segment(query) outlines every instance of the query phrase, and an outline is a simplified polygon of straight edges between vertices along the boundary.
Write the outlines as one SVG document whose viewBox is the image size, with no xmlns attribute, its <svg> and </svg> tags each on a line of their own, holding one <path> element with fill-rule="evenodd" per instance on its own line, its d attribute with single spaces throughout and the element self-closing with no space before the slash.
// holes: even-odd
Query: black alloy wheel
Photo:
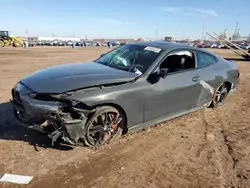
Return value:
<svg viewBox="0 0 250 188">
<path fill-rule="evenodd" d="M 228 89 L 226 84 L 224 83 L 220 85 L 216 91 L 214 95 L 212 103 L 212 107 L 218 107 L 224 104 L 226 98 L 228 94 Z"/>
<path fill-rule="evenodd" d="M 125 120 L 124 115 L 115 108 L 110 106 L 104 106 L 96 108 L 96 111 L 88 121 L 88 122 L 86 126 L 86 135 L 84 141 L 86 146 L 99 146 L 105 144 L 113 139 L 116 139 L 121 136 L 125 122 Z"/>
</svg>

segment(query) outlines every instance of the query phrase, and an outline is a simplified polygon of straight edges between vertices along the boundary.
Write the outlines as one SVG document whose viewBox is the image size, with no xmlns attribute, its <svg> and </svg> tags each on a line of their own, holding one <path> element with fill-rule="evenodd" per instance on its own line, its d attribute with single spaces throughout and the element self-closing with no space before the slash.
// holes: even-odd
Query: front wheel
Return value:
<svg viewBox="0 0 250 188">
<path fill-rule="evenodd" d="M 117 109 L 111 106 L 101 106 L 103 107 L 98 107 L 97 106 L 96 111 L 88 121 L 86 125 L 86 134 L 84 139 L 85 145 L 90 146 L 96 146 L 105 144 L 110 141 L 114 139 L 116 139 L 122 135 L 123 129 L 125 125 L 125 117 L 123 113 Z"/>
<path fill-rule="evenodd" d="M 5 45 L 5 44 L 1 39 L 0 41 L 0 47 L 4 47 Z"/>
<path fill-rule="evenodd" d="M 226 84 L 224 83 L 222 83 L 216 90 L 212 100 L 212 102 L 210 106 L 212 107 L 216 107 L 215 108 L 220 106 L 223 105 L 228 94 L 228 89 Z"/>
<path fill-rule="evenodd" d="M 13 46 L 16 47 L 21 47 L 22 45 L 21 41 L 16 40 L 13 42 Z"/>
</svg>

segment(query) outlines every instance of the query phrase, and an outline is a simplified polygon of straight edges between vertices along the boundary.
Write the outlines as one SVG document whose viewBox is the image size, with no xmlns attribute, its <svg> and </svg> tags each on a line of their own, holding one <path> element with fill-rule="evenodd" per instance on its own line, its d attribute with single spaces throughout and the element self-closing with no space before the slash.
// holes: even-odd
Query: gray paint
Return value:
<svg viewBox="0 0 250 188">
<path fill-rule="evenodd" d="M 163 49 L 163 52 L 144 74 L 138 77 L 134 73 L 130 73 L 94 63 L 82 63 L 58 66 L 39 71 L 21 80 L 21 82 L 33 90 L 40 93 L 66 93 L 69 91 L 79 89 L 79 91 L 71 93 L 69 96 L 64 96 L 63 99 L 76 101 L 80 101 L 88 106 L 93 107 L 98 105 L 111 104 L 118 106 L 123 109 L 127 117 L 128 129 L 137 128 L 153 122 L 157 122 L 189 112 L 202 107 L 209 105 L 212 99 L 213 94 L 212 90 L 217 87 L 222 83 L 227 81 L 233 84 L 234 89 L 238 82 L 238 77 L 235 64 L 225 60 L 211 52 L 191 46 L 162 42 L 140 42 L 134 44 L 156 47 Z M 166 78 L 159 78 L 152 81 L 149 77 L 155 72 L 162 61 L 170 52 L 177 49 L 190 50 L 194 52 L 199 51 L 205 52 L 215 56 L 219 61 L 215 64 L 204 68 L 188 70 L 178 73 L 168 74 Z M 94 87 L 92 90 L 84 89 L 85 87 L 98 86 L 97 85 L 104 87 Z M 192 79 L 198 75 L 198 80 L 194 82 Z"/>
<path fill-rule="evenodd" d="M 137 75 L 131 72 L 128 72 L 106 66 L 100 64 L 88 62 L 89 63 L 75 63 L 51 67 L 40 70 L 22 79 L 21 82 L 27 86 L 31 89 L 38 93 L 60 93 L 64 92 L 97 85 L 110 84 L 122 82 L 127 82 L 133 80 Z"/>
<path fill-rule="evenodd" d="M 225 60 L 212 53 L 205 50 L 187 46 L 170 44 L 166 50 L 152 65 L 150 69 L 152 71 L 148 71 L 134 82 L 132 82 L 108 88 L 94 90 L 86 93 L 76 94 L 71 96 L 70 99 L 75 99 L 81 101 L 90 106 L 92 106 L 110 103 L 115 104 L 123 108 L 126 113 L 128 120 L 128 127 L 136 126 L 137 125 L 156 118 L 162 118 L 165 116 L 171 116 L 176 113 L 180 113 L 189 110 L 193 108 L 205 106 L 211 102 L 213 94 L 210 91 L 211 88 L 216 88 L 225 81 L 229 81 L 230 83 L 234 83 L 237 77 L 234 63 Z M 153 84 L 149 83 L 147 79 L 151 72 L 158 66 L 162 59 L 162 58 L 167 56 L 167 54 L 176 49 L 190 50 L 197 51 L 197 50 L 208 53 L 217 57 L 219 61 L 214 65 L 199 69 L 189 70 L 179 73 L 169 74 L 165 79 L 161 79 L 157 82 Z M 200 82 L 201 81 L 205 82 L 212 87 L 209 89 L 204 87 Z M 198 82 L 193 82 L 192 78 L 198 75 L 200 78 Z M 160 47 L 160 45 L 150 45 L 154 47 Z"/>
</svg>

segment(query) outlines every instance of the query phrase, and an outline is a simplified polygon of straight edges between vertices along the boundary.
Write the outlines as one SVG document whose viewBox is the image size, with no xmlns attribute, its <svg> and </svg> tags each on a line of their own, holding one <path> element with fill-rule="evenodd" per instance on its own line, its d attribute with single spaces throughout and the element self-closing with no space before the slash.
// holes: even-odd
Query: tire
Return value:
<svg viewBox="0 0 250 188">
<path fill-rule="evenodd" d="M 218 108 L 219 106 L 223 105 L 228 95 L 228 88 L 226 83 L 222 83 L 216 90 L 213 97 L 212 102 L 210 105 L 210 107 L 214 108 Z"/>
<path fill-rule="evenodd" d="M 16 47 L 21 47 L 22 45 L 21 41 L 16 40 L 13 42 L 13 46 Z"/>
<path fill-rule="evenodd" d="M 241 56 L 247 60 L 250 60 L 250 56 L 246 54 L 247 55 L 243 55 Z"/>
<path fill-rule="evenodd" d="M 102 107 L 97 107 L 95 112 L 94 113 L 89 119 L 85 127 L 86 134 L 84 139 L 84 143 L 85 145 L 90 147 L 103 145 L 111 141 L 112 140 L 118 139 L 122 134 L 124 130 L 125 124 L 125 116 L 122 111 L 119 110 L 114 107 L 110 106 L 100 106 Z M 96 121 L 98 117 L 102 117 L 101 118 L 102 125 L 96 126 L 98 125 L 94 125 L 95 119 Z M 93 127 L 98 127 L 98 129 L 103 129 L 98 132 L 91 134 L 91 129 L 93 132 L 98 130 Z M 117 119 L 117 121 L 111 119 L 111 115 L 113 118 Z M 107 119 L 109 123 L 107 123 L 106 118 L 107 116 Z M 107 125 L 106 127 L 105 125 L 105 121 Z M 105 117 L 103 121 L 103 119 L 104 115 Z M 116 121 L 117 123 L 114 122 Z M 97 123 L 98 124 L 101 122 Z"/>
<path fill-rule="evenodd" d="M 1 39 L 0 41 L 0 47 L 4 47 L 5 45 L 5 44 Z"/>
</svg>

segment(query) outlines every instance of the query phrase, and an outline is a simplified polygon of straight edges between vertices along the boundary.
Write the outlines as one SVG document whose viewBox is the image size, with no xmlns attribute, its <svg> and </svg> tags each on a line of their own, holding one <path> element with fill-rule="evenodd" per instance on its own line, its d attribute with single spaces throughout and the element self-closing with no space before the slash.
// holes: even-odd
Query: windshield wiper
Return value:
<svg viewBox="0 0 250 188">
<path fill-rule="evenodd" d="M 123 68 L 118 66 L 111 65 L 108 67 L 110 67 L 120 70 L 127 71 L 127 70 Z"/>
</svg>

